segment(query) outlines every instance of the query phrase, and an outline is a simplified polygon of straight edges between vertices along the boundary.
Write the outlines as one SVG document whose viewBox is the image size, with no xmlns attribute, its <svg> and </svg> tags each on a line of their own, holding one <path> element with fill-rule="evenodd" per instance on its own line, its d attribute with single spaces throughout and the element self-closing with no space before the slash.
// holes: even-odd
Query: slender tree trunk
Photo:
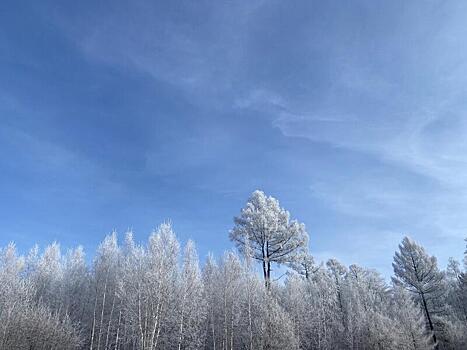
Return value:
<svg viewBox="0 0 467 350">
<path fill-rule="evenodd" d="M 231 327 L 230 344 L 230 350 L 233 350 L 234 338 L 234 304 L 232 301 L 231 312 Z"/>
<path fill-rule="evenodd" d="M 147 342 L 151 341 L 150 340 L 148 333 L 148 327 L 149 315 L 149 307 L 146 307 L 145 310 L 145 314 L 144 319 L 145 317 L 144 328 L 144 338 L 145 346 L 142 348 L 144 349 L 148 348 Z"/>
<path fill-rule="evenodd" d="M 95 333 L 96 314 L 97 310 L 98 291 L 97 286 L 96 287 L 96 293 L 94 306 L 93 311 L 93 318 L 91 335 L 90 350 L 94 349 L 93 348 L 93 345 Z"/>
<path fill-rule="evenodd" d="M 181 349 L 183 338 L 183 332 L 184 314 L 184 307 L 185 302 L 186 301 L 182 300 L 182 306 L 180 322 L 179 331 L 178 348 L 178 350 L 182 350 Z"/>
<path fill-rule="evenodd" d="M 270 290 L 269 289 L 268 277 L 267 266 L 265 260 L 262 261 L 263 273 L 265 284 L 266 289 Z"/>
<path fill-rule="evenodd" d="M 161 328 L 160 321 L 159 323 L 156 336 L 154 345 L 154 349 L 157 349 L 158 342 L 160 334 Z"/>
<path fill-rule="evenodd" d="M 158 342 L 160 334 L 163 317 L 164 306 L 163 299 L 162 299 L 160 304 L 159 317 L 159 321 L 158 321 L 156 337 L 155 338 L 154 349 L 157 349 Z"/>
<path fill-rule="evenodd" d="M 144 349 L 144 336 L 142 324 L 142 320 L 141 301 L 141 296 L 140 287 L 138 291 L 138 296 L 137 300 L 138 304 L 138 325 L 140 333 L 140 339 L 141 345 L 140 343 L 141 349 Z"/>
<path fill-rule="evenodd" d="M 106 297 L 107 287 L 107 275 L 106 278 L 104 286 L 104 292 L 102 301 L 102 305 L 101 312 L 99 330 L 98 337 L 97 350 L 100 350 L 100 344 L 102 333 L 103 320 L 104 316 L 105 306 Z"/>
<path fill-rule="evenodd" d="M 267 288 L 269 292 L 271 285 L 271 263 L 268 259 L 267 266 Z"/>
<path fill-rule="evenodd" d="M 252 305 L 251 298 L 251 289 L 249 281 L 247 283 L 249 284 L 248 289 L 248 316 L 249 336 L 249 350 L 253 350 L 253 337 L 252 322 L 252 318 L 251 303 Z"/>
<path fill-rule="evenodd" d="M 269 282 L 268 278 L 269 274 L 268 275 L 267 260 L 267 255 L 265 250 L 265 246 L 263 244 L 262 251 L 262 261 L 263 275 L 266 289 L 269 290 Z"/>
<path fill-rule="evenodd" d="M 118 322 L 116 331 L 115 344 L 115 350 L 118 350 L 119 337 L 119 333 L 121 321 L 121 316 L 122 312 L 120 308 L 119 313 Z"/>
<path fill-rule="evenodd" d="M 212 313 L 212 319 L 211 326 L 212 330 L 213 344 L 213 350 L 216 350 L 216 346 L 215 329 L 214 320 L 214 316 Z"/>
<path fill-rule="evenodd" d="M 227 350 L 227 302 L 226 289 L 224 289 L 224 332 L 222 348 L 223 350 Z"/>
<path fill-rule="evenodd" d="M 114 288 L 114 293 L 112 298 L 112 302 L 110 315 L 106 333 L 106 338 L 105 345 L 104 349 L 107 350 L 108 348 L 109 338 L 110 334 L 111 324 L 113 316 L 114 309 L 115 303 L 116 294 L 116 290 Z"/>
<path fill-rule="evenodd" d="M 156 306 L 156 312 L 153 328 L 151 335 L 150 346 L 151 350 L 152 350 L 155 338 L 156 332 L 158 327 L 159 319 L 159 300 Z"/>
<path fill-rule="evenodd" d="M 154 325 L 151 336 L 150 345 L 151 350 L 152 350 L 156 334 L 157 328 L 159 327 L 160 319 L 160 310 L 162 306 L 162 298 L 161 285 L 162 283 L 160 279 L 159 280 L 158 286 L 157 288 L 158 294 L 156 308 L 156 312 Z"/>
<path fill-rule="evenodd" d="M 435 350 L 438 349 L 438 345 L 436 336 L 430 314 L 428 309 L 426 300 L 424 294 L 425 293 L 421 293 L 422 300 L 424 309 L 429 325 L 430 330 L 432 333 L 433 340 L 434 342 Z"/>
<path fill-rule="evenodd" d="M 266 287 L 268 291 L 270 291 L 271 283 L 271 265 L 269 247 L 269 241 L 267 241 L 266 246 L 266 259 L 267 265 L 266 263 L 267 268 L 266 275 Z"/>
</svg>

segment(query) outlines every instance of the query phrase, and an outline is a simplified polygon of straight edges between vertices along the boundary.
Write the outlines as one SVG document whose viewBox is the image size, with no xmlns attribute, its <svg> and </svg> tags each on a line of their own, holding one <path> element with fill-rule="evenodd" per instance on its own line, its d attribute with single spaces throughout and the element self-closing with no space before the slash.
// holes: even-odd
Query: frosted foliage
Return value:
<svg viewBox="0 0 467 350">
<path fill-rule="evenodd" d="M 404 286 L 411 291 L 421 293 L 426 293 L 428 294 L 437 292 L 443 279 L 443 274 L 439 272 L 436 258 L 428 255 L 422 247 L 406 236 L 399 247 L 400 251 L 395 253 L 393 266 L 395 276 L 393 279 L 395 283 Z"/>
<path fill-rule="evenodd" d="M 464 265 L 451 258 L 445 272 L 440 270 L 434 257 L 429 255 L 421 245 L 405 237 L 394 256 L 394 276 L 391 284 L 376 271 L 355 264 L 347 266 L 335 259 L 316 263 L 307 245 L 308 238 L 303 225 L 293 220 L 274 198 L 256 190 L 240 214 L 230 235 L 241 254 L 230 250 L 219 256 L 209 254 L 201 266 L 194 241 L 186 240 L 181 245 L 170 223 L 163 223 L 142 243 L 136 241 L 132 232 L 127 232 L 120 242 L 116 231 L 107 235 L 91 258 L 87 259 L 82 247 L 69 249 L 63 255 L 57 242 L 43 248 L 35 246 L 23 257 L 13 243 L 0 250 L 0 350 L 20 349 L 87 350 L 296 350 L 312 350 L 394 349 L 398 350 L 467 349 L 467 280 Z M 270 279 L 271 263 L 282 264 L 283 279 Z M 261 263 L 262 274 L 256 269 L 255 260 Z"/>
<path fill-rule="evenodd" d="M 300 256 L 302 252 L 306 247 L 308 242 L 308 236 L 304 224 L 300 223 L 296 220 L 291 220 L 289 212 L 280 207 L 278 200 L 272 197 L 266 195 L 261 191 L 254 191 L 239 216 L 234 218 L 235 227 L 230 231 L 230 237 L 241 253 L 262 262 L 264 275 L 267 286 L 270 279 L 271 263 L 286 264 L 294 263 Z"/>
<path fill-rule="evenodd" d="M 262 191 L 255 191 L 250 198 L 245 207 L 241 211 L 240 216 L 235 218 L 235 226 L 231 233 L 231 238 L 243 253 L 247 240 L 249 240 L 252 257 L 258 260 L 262 260 L 266 258 L 272 262 L 284 263 L 290 261 L 297 256 L 299 248 L 303 247 L 307 244 L 308 238 L 304 225 L 295 220 L 290 220 L 290 216 L 289 212 L 279 206 L 279 202 L 274 197 L 267 197 Z"/>
<path fill-rule="evenodd" d="M 432 342 L 437 349 L 440 338 L 441 328 L 441 323 L 436 321 L 435 316 L 443 311 L 446 290 L 444 280 L 444 273 L 440 272 L 437 265 L 437 259 L 433 256 L 429 256 L 426 252 L 424 248 L 408 237 L 405 237 L 399 247 L 399 252 L 395 252 L 393 265 L 394 271 L 393 283 L 397 286 L 400 286 L 412 292 L 414 299 L 420 306 L 424 313 L 429 330 L 432 335 Z"/>
</svg>

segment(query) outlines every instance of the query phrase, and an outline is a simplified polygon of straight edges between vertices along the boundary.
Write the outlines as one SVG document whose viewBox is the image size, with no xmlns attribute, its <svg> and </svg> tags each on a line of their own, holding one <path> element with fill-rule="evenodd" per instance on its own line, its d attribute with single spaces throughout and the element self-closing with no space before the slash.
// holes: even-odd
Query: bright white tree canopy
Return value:
<svg viewBox="0 0 467 350">
<path fill-rule="evenodd" d="M 266 196 L 264 192 L 257 190 L 251 196 L 239 216 L 234 218 L 235 225 L 230 233 L 230 237 L 235 243 L 240 252 L 262 262 L 266 278 L 269 279 L 270 263 L 276 263 L 283 264 L 293 262 L 306 247 L 308 243 L 308 236 L 304 224 L 290 219 L 290 215 L 288 211 L 280 207 L 278 200 L 270 196 Z"/>
</svg>

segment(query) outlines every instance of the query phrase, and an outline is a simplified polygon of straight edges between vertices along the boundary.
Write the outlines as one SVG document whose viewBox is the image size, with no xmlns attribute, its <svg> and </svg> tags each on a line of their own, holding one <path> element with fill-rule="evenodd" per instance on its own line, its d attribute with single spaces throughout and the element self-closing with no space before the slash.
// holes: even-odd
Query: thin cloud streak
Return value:
<svg viewBox="0 0 467 350">
<path fill-rule="evenodd" d="M 146 3 L 59 7 L 47 3 L 30 7 L 36 22 L 30 24 L 45 31 L 34 42 L 24 43 L 32 28 L 12 27 L 4 43 L 12 54 L 2 73 L 12 76 L 0 89 L 4 94 L 0 104 L 12 128 L 25 131 L 24 139 L 5 128 L 24 155 L 30 148 L 34 158 L 44 160 L 41 165 L 28 158 L 23 163 L 25 177 L 38 173 L 44 180 L 48 167 L 65 176 L 70 168 L 76 172 L 56 181 L 65 193 L 89 198 L 84 208 L 76 206 L 76 213 L 103 210 L 102 226 L 110 230 L 117 213 L 130 213 L 124 227 L 138 220 L 153 224 L 156 217 L 172 214 L 187 218 L 183 225 L 187 235 L 209 225 L 203 244 L 208 247 L 213 237 L 225 237 L 233 216 L 250 192 L 259 187 L 279 198 L 310 227 L 315 255 L 331 251 L 349 263 L 357 256 L 360 264 L 378 264 L 379 254 L 387 265 L 393 252 L 383 252 L 382 245 L 396 247 L 401 234 L 411 234 L 445 260 L 448 254 L 458 256 L 463 252 L 458 248 L 467 231 L 467 125 L 465 97 L 467 82 L 465 9 L 464 3 L 431 1 L 422 5 L 403 2 L 380 3 L 300 2 L 291 7 L 282 2 L 229 3 Z M 40 196 L 55 187 L 50 183 L 33 195 Z M 99 206 L 106 193 L 117 202 Z M 348 243 L 354 244 L 355 256 L 346 257 Z M 433 243 L 442 236 L 442 247 Z M 78 78 L 67 80 L 73 71 Z M 15 161 L 7 156 L 4 165 Z M 42 51 L 57 55 L 52 59 Z M 200 208 L 210 204 L 212 211 Z"/>
</svg>

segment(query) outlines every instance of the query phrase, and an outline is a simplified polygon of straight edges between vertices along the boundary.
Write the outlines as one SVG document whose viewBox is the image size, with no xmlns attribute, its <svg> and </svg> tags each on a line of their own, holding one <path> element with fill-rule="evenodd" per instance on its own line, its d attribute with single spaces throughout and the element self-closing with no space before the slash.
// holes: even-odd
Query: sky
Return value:
<svg viewBox="0 0 467 350">
<path fill-rule="evenodd" d="M 210 250 L 217 255 L 234 246 L 227 238 L 234 219 L 252 192 L 258 188 L 275 197 L 298 220 L 305 223 L 310 237 L 310 250 L 319 262 L 334 256 L 346 264 L 358 263 L 390 275 L 393 254 L 404 235 L 409 235 L 438 257 L 442 268 L 449 257 L 462 258 L 467 226 L 467 3 L 463 1 L 190 1 L 6 1 L 0 3 L 0 247 L 13 240 L 23 252 L 37 242 L 42 247 L 56 239 L 64 249 L 82 244 L 90 256 L 104 236 L 115 229 L 122 235 L 129 227 L 142 242 L 158 224 L 169 219 L 181 241 L 195 240 L 202 260 Z"/>
</svg>

